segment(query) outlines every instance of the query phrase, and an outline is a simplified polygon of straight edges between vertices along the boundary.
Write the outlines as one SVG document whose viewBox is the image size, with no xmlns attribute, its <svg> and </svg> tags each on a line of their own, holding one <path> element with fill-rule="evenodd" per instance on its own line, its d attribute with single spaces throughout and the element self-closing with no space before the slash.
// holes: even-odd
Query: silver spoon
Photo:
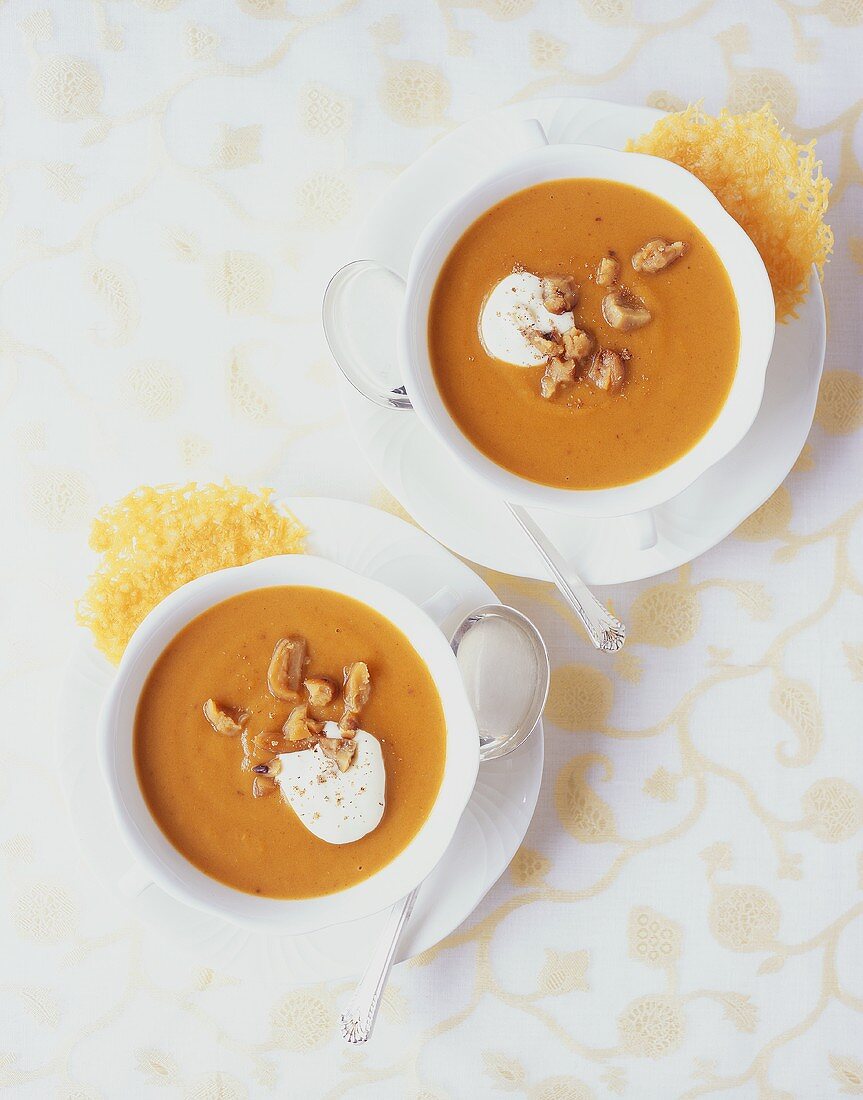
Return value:
<svg viewBox="0 0 863 1100">
<path fill-rule="evenodd" d="M 486 761 L 511 753 L 527 739 L 540 719 L 547 697 L 550 680 L 550 668 L 546 647 L 538 630 L 530 620 L 515 609 L 504 605 L 486 605 L 471 612 L 458 626 L 451 639 L 477 719 L 480 741 L 479 760 Z M 371 1036 L 378 1010 L 403 930 L 411 914 L 422 882 L 411 893 L 393 906 L 350 1002 L 340 1018 L 342 1036 L 350 1044 L 365 1043 Z M 508 665 L 501 660 L 508 649 L 510 660 Z"/>
<path fill-rule="evenodd" d="M 540 555 L 551 578 L 569 606 L 575 613 L 584 626 L 593 645 L 601 651 L 613 653 L 621 649 L 625 642 L 626 632 L 625 626 L 596 597 L 560 553 L 545 533 L 522 506 L 507 502 L 507 507 Z"/>
</svg>

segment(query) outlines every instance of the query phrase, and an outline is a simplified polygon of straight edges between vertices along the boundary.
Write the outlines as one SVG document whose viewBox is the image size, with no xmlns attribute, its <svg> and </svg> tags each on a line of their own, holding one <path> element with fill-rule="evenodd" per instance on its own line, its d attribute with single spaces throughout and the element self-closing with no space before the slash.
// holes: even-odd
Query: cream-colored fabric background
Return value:
<svg viewBox="0 0 863 1100">
<path fill-rule="evenodd" d="M 0 476 L 4 501 L 0 814 L 0 1084 L 22 1098 L 174 1097 L 233 1100 L 254 1096 L 408 1098 L 523 1096 L 533 1100 L 723 1096 L 810 1100 L 863 1093 L 863 486 L 863 384 L 861 380 L 863 3 L 859 0 L 713 2 L 625 0 L 361 0 L 8 0 L 0 6 L 0 210 Z M 71 838 L 51 757 L 51 717 L 61 668 L 76 635 L 71 609 L 91 563 L 84 544 L 93 510 L 142 481 L 222 478 L 397 507 L 375 483 L 350 442 L 316 316 L 325 276 L 351 254 L 350 239 L 369 204 L 411 158 L 460 122 L 513 99 L 560 92 L 672 107 L 703 95 L 708 106 L 757 107 L 766 97 L 796 135 L 814 135 L 836 186 L 832 218 L 838 245 L 826 279 L 832 327 L 822 396 L 811 440 L 786 485 L 727 542 L 683 571 L 613 592 L 632 639 L 613 662 L 592 653 L 550 589 L 491 576 L 500 593 L 538 617 L 554 657 L 544 792 L 525 846 L 473 919 L 434 952 L 396 971 L 373 1046 L 346 1051 L 333 1027 L 345 985 L 289 990 L 256 973 L 239 982 L 190 964 L 128 919 L 84 869 Z"/>
</svg>

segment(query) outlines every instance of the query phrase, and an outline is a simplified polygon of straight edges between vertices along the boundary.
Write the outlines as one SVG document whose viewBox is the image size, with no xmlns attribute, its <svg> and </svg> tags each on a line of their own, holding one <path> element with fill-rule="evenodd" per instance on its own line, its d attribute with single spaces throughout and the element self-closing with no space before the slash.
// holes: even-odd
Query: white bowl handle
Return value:
<svg viewBox="0 0 863 1100">
<path fill-rule="evenodd" d="M 360 282 L 370 275 L 384 273 L 397 282 L 403 295 L 406 281 L 396 268 L 401 265 L 395 251 L 387 264 L 372 259 L 356 260 L 340 268 L 330 281 L 324 294 L 322 314 L 323 328 L 332 355 L 346 379 L 366 398 L 380 407 L 397 410 L 410 410 L 412 405 L 403 385 L 393 386 L 381 377 L 381 363 L 377 368 L 362 354 L 355 336 L 369 323 L 356 292 Z M 485 123 L 479 132 L 472 132 L 470 147 L 461 158 L 465 162 L 454 198 L 495 168 L 502 155 L 507 157 L 549 144 L 546 133 L 539 119 L 500 119 Z M 440 213 L 441 193 L 439 188 L 424 196 L 427 201 L 420 201 L 412 193 L 411 202 L 430 206 L 430 217 Z M 402 258 L 406 269 L 408 255 Z"/>
<path fill-rule="evenodd" d="M 405 283 L 400 275 L 374 260 L 356 260 L 340 268 L 328 283 L 323 299 L 322 318 L 325 335 L 333 358 L 347 380 L 367 399 L 384 408 L 409 411 L 412 407 L 403 385 L 391 389 L 376 373 L 373 366 L 364 360 L 353 338 L 362 322 L 357 313 L 355 297 L 351 292 L 360 280 L 372 273 L 385 272 L 400 283 L 403 295 Z"/>
<path fill-rule="evenodd" d="M 657 542 L 657 533 L 655 517 L 652 509 L 646 509 L 626 517 L 630 530 L 632 542 L 639 551 L 645 551 L 653 548 Z"/>
</svg>

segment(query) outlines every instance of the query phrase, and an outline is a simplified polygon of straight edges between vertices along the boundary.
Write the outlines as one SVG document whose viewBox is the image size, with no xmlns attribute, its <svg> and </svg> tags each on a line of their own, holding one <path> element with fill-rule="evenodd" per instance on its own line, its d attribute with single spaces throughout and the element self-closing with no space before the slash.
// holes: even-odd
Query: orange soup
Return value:
<svg viewBox="0 0 863 1100">
<path fill-rule="evenodd" d="M 448 411 L 467 439 L 500 467 L 538 483 L 569 489 L 597 489 L 630 483 L 661 470 L 691 449 L 711 426 L 727 398 L 736 370 L 739 341 L 738 311 L 728 274 L 714 249 L 694 224 L 677 209 L 643 190 L 621 183 L 588 179 L 562 179 L 530 187 L 503 200 L 472 224 L 453 248 L 439 275 L 430 306 L 428 340 L 434 378 Z M 564 345 L 562 334 L 530 332 L 532 341 L 551 335 L 553 343 L 541 345 L 549 360 L 542 365 L 516 366 L 489 355 L 482 340 L 479 323 L 488 294 L 505 278 L 526 270 L 550 284 L 570 284 L 572 295 L 559 305 L 569 306 L 578 340 Z"/>
<path fill-rule="evenodd" d="M 139 700 L 134 731 L 134 752 L 139 783 L 155 821 L 178 851 L 206 874 L 241 891 L 277 898 L 304 898 L 338 891 L 369 877 L 390 862 L 413 838 L 430 812 L 442 780 L 446 750 L 446 731 L 442 704 L 428 668 L 402 632 L 369 606 L 334 592 L 311 587 L 285 586 L 254 590 L 226 600 L 194 619 L 170 642 L 153 667 Z M 322 742 L 321 725 L 337 721 L 344 740 L 332 743 L 348 747 L 358 725 L 380 741 L 386 776 L 385 808 L 379 825 L 361 839 L 339 845 L 319 839 L 303 825 L 269 773 L 281 753 L 308 752 Z M 346 670 L 364 668 L 365 692 L 354 702 Z M 291 684 L 290 654 L 285 652 L 299 640 L 303 651 L 298 656 L 299 677 Z"/>
</svg>

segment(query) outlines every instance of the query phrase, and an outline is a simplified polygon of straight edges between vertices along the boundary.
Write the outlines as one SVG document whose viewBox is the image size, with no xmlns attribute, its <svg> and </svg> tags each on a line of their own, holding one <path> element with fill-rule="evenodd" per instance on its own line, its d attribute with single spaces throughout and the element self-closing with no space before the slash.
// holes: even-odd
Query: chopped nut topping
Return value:
<svg viewBox="0 0 863 1100">
<path fill-rule="evenodd" d="M 243 733 L 243 726 L 236 721 L 211 698 L 206 701 L 203 707 L 204 716 L 215 731 L 226 736 L 235 736 Z"/>
<path fill-rule="evenodd" d="M 365 662 L 357 660 L 347 667 L 345 674 L 345 682 L 344 699 L 346 709 L 358 714 L 367 703 L 370 697 L 371 687 L 369 669 Z"/>
<path fill-rule="evenodd" d="M 590 367 L 587 372 L 588 379 L 599 389 L 612 394 L 619 393 L 625 380 L 625 371 L 624 356 L 619 352 L 612 349 L 600 349 L 596 354 Z"/>
<path fill-rule="evenodd" d="M 351 739 L 359 728 L 359 717 L 356 713 L 345 712 L 340 719 L 338 724 L 342 736 Z"/>
<path fill-rule="evenodd" d="M 273 793 L 276 789 L 276 783 L 274 779 L 268 776 L 260 775 L 256 775 L 252 787 L 252 791 L 253 797 L 258 798 L 267 796 Z"/>
<path fill-rule="evenodd" d="M 281 732 L 273 731 L 262 731 L 251 738 L 251 746 L 254 752 L 260 753 L 273 752 L 281 747 L 283 740 Z"/>
<path fill-rule="evenodd" d="M 244 732 L 242 740 L 243 745 L 244 759 L 243 767 L 246 771 L 286 750 L 289 743 L 281 731 L 262 731 L 254 735 Z"/>
<path fill-rule="evenodd" d="M 340 772 L 346 772 L 352 761 L 357 751 L 357 743 L 354 739 L 340 738 L 322 738 L 319 743 L 323 754 L 337 764 Z"/>
<path fill-rule="evenodd" d="M 558 315 L 572 310 L 578 300 L 578 288 L 574 280 L 568 276 L 560 277 L 544 277 L 541 282 L 541 292 L 543 304 L 549 312 Z"/>
<path fill-rule="evenodd" d="M 551 358 L 547 363 L 541 382 L 541 393 L 544 398 L 554 397 L 560 387 L 574 381 L 576 363 L 568 359 Z"/>
<path fill-rule="evenodd" d="M 279 700 L 290 701 L 297 697 L 307 661 L 307 641 L 298 635 L 278 640 L 274 650 L 268 670 L 267 681 L 270 692 Z"/>
<path fill-rule="evenodd" d="M 602 305 L 603 317 L 610 326 L 620 331 L 625 332 L 640 328 L 649 323 L 652 317 L 651 313 L 640 299 L 621 288 L 617 288 L 603 298 Z"/>
<path fill-rule="evenodd" d="M 585 360 L 593 349 L 593 339 L 589 333 L 575 326 L 563 333 L 562 339 L 566 358 L 578 362 Z"/>
<path fill-rule="evenodd" d="M 618 280 L 620 269 L 620 264 L 616 257 L 610 254 L 600 260 L 596 272 L 595 281 L 598 286 L 605 287 L 613 285 Z"/>
<path fill-rule="evenodd" d="M 283 726 L 283 731 L 290 741 L 296 741 L 308 738 L 310 734 L 307 707 L 304 703 L 293 708 Z"/>
<path fill-rule="evenodd" d="M 284 747 L 280 749 L 280 753 L 291 753 L 308 749 L 312 749 L 319 744 L 320 738 L 316 736 L 312 736 L 307 738 L 295 741 L 289 741 L 285 742 Z"/>
<path fill-rule="evenodd" d="M 274 778 L 281 772 L 281 763 L 278 757 L 274 757 L 263 763 L 254 766 L 252 770 L 256 775 L 267 776 Z"/>
<path fill-rule="evenodd" d="M 307 640 L 299 635 L 279 639 L 272 656 L 267 675 L 268 688 L 276 698 L 293 704 L 281 730 L 262 730 L 253 734 L 245 725 L 249 714 L 233 710 L 229 713 L 212 699 L 207 700 L 203 709 L 208 721 L 221 733 L 241 735 L 242 755 L 241 770 L 252 774 L 252 793 L 257 799 L 271 794 L 281 771 L 281 754 L 313 749 L 320 744 L 342 773 L 348 769 L 357 752 L 354 736 L 359 726 L 359 714 L 370 698 L 371 682 L 368 666 L 364 661 L 351 662 L 344 670 L 344 685 L 341 702 L 343 712 L 339 721 L 340 736 L 328 739 L 323 736 L 327 719 L 332 720 L 338 712 L 340 688 L 335 680 L 325 675 L 303 675 L 309 659 Z M 301 690 L 304 686 L 308 701 L 301 701 Z"/>
<path fill-rule="evenodd" d="M 316 707 L 327 706 L 334 698 L 337 688 L 335 683 L 327 677 L 319 676 L 312 676 L 305 679 L 304 684 L 308 697 L 309 705 Z"/>
<path fill-rule="evenodd" d="M 650 240 L 634 253 L 631 260 L 633 269 L 640 272 L 655 274 L 665 269 L 682 256 L 688 248 L 687 244 L 681 241 L 670 242 L 662 238 L 655 238 Z"/>
<path fill-rule="evenodd" d="M 556 331 L 541 334 L 537 329 L 526 328 L 522 331 L 529 344 L 533 347 L 542 355 L 548 357 L 554 357 L 560 355 L 562 350 L 562 340 Z"/>
</svg>

